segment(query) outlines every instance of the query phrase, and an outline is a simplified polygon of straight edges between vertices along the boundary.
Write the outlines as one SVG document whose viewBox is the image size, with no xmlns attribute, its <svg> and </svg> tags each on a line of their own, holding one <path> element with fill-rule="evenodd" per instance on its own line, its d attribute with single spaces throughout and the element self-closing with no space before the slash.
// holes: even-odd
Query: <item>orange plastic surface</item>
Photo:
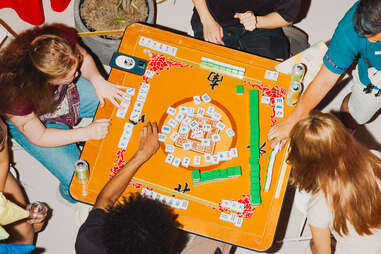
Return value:
<svg viewBox="0 0 381 254">
<path fill-rule="evenodd" d="M 266 136 L 273 123 L 284 119 L 274 117 L 274 98 L 281 96 L 285 101 L 290 76 L 279 73 L 277 81 L 265 79 L 266 70 L 274 71 L 274 67 L 278 62 L 201 41 L 188 37 L 140 24 L 133 24 L 126 31 L 118 52 L 148 60 L 148 70 L 157 70 L 152 78 L 141 76 L 113 68 L 109 78 L 112 83 L 128 86 L 136 89 L 125 119 L 116 117 L 117 108 L 109 102 L 97 111 L 96 118 L 112 118 L 110 132 L 103 141 L 88 141 L 80 158 L 89 162 L 90 178 L 87 197 L 82 195 L 82 187 L 74 177 L 70 189 L 73 198 L 93 205 L 98 194 L 110 177 L 131 157 L 138 147 L 139 132 L 144 124 L 140 122 L 135 126 L 126 151 L 117 147 L 125 124 L 128 120 L 134 105 L 141 82 L 145 82 L 151 85 L 142 112 L 146 120 L 157 121 L 160 129 L 171 117 L 166 112 L 169 106 L 176 108 L 193 105 L 193 96 L 201 96 L 206 93 L 212 98 L 211 103 L 194 106 L 208 108 L 211 104 L 221 115 L 221 120 L 235 131 L 235 136 L 230 138 L 222 131 L 221 140 L 214 148 L 214 153 L 234 147 L 238 149 L 238 158 L 212 165 L 204 163 L 197 167 L 191 164 L 189 168 L 175 167 L 164 162 L 167 155 L 165 151 L 165 143 L 171 143 L 168 136 L 157 153 L 135 174 L 135 180 L 127 189 L 124 194 L 139 191 L 147 187 L 141 183 L 146 183 L 153 191 L 182 200 L 188 200 L 189 204 L 186 210 L 176 209 L 184 230 L 255 250 L 267 250 L 272 244 L 289 175 L 289 168 L 285 162 L 285 149 L 279 152 L 276 158 L 270 191 L 264 194 L 263 189 L 271 148 Z M 259 110 L 260 142 L 262 153 L 260 160 L 261 194 L 262 204 L 256 208 L 249 203 L 250 185 L 250 132 L 249 89 L 259 89 Z M 236 66 L 245 68 L 245 79 L 239 79 L 223 74 L 223 79 L 213 90 L 207 77 L 212 71 L 200 67 L 201 57 L 205 57 Z M 192 183 L 192 169 L 206 170 L 221 169 L 239 165 L 242 170 L 242 176 L 195 186 Z M 235 215 L 244 218 L 242 226 L 238 227 L 231 223 L 220 220 L 221 212 L 234 213 L 220 207 L 222 200 L 234 200 L 245 204 L 245 211 Z M 139 45 L 140 36 L 177 48 L 176 56 L 172 56 Z M 193 151 L 186 151 L 176 148 L 178 157 L 187 156 L 191 157 L 198 154 Z M 184 193 L 173 190 L 180 185 L 182 191 L 187 182 L 190 191 Z M 269 105 L 260 103 L 262 96 L 268 96 L 272 99 Z M 245 92 L 241 95 L 236 94 L 236 85 L 242 85 Z M 293 110 L 284 103 L 284 118 Z"/>
</svg>

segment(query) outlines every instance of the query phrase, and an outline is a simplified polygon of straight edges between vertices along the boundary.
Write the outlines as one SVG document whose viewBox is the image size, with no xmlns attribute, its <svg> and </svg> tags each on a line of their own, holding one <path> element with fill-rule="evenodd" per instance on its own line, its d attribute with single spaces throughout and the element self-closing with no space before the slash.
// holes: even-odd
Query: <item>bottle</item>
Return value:
<svg viewBox="0 0 381 254">
<path fill-rule="evenodd" d="M 75 168 L 75 174 L 78 181 L 82 186 L 82 196 L 86 196 L 88 195 L 87 188 L 87 184 L 89 180 L 89 169 L 88 164 L 86 161 L 82 160 L 77 160 L 74 166 Z"/>
</svg>

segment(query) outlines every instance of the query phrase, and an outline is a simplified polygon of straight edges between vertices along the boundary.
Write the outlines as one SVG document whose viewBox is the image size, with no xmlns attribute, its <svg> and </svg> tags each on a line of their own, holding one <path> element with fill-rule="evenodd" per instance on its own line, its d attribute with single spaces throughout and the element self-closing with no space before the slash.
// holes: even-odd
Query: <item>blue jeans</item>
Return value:
<svg viewBox="0 0 381 254">
<path fill-rule="evenodd" d="M 59 190 L 62 196 L 71 203 L 77 202 L 70 196 L 69 187 L 74 171 L 74 163 L 80 158 L 80 152 L 76 144 L 71 144 L 58 147 L 47 148 L 34 145 L 9 121 L 6 121 L 9 127 L 9 131 L 12 138 L 16 140 L 24 149 L 36 159 L 56 177 L 60 182 Z M 80 118 L 93 118 L 97 109 L 99 102 L 94 89 L 90 82 L 80 77 L 76 83 L 80 99 Z M 70 129 L 67 125 L 61 124 L 47 124 L 46 128 Z"/>
</svg>

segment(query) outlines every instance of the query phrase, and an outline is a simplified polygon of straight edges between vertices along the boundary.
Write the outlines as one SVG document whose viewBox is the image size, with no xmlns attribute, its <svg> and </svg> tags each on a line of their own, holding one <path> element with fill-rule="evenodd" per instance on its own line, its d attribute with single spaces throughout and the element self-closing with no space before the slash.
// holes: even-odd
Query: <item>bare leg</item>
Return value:
<svg viewBox="0 0 381 254">
<path fill-rule="evenodd" d="M 9 242 L 15 243 L 26 244 L 33 244 L 34 236 L 35 231 L 32 225 L 28 223 L 24 220 L 13 223 L 6 226 L 6 229 L 10 235 Z M 4 194 L 8 200 L 9 200 L 24 208 L 25 208 L 27 202 L 24 193 L 18 183 L 12 175 L 9 172 L 6 181 L 4 190 Z"/>
<path fill-rule="evenodd" d="M 349 111 L 348 104 L 351 93 L 349 93 L 344 99 L 341 106 L 340 111 L 340 118 L 345 126 L 352 132 L 356 130 L 359 126 L 357 123 L 350 114 Z"/>
</svg>

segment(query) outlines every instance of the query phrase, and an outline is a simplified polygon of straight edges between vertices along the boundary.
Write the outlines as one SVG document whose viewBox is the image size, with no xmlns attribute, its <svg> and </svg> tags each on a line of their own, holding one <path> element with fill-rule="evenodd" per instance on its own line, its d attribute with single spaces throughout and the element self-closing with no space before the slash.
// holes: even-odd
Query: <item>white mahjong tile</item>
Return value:
<svg viewBox="0 0 381 254">
<path fill-rule="evenodd" d="M 229 222 L 230 222 L 234 224 L 236 223 L 238 217 L 237 214 L 233 213 L 231 213 L 229 218 Z"/>
<path fill-rule="evenodd" d="M 146 43 L 146 38 L 143 36 L 141 36 L 139 42 L 139 46 L 145 47 Z"/>
<path fill-rule="evenodd" d="M 134 127 L 134 125 L 130 123 L 127 122 L 126 124 L 125 122 L 124 129 L 133 129 Z"/>
<path fill-rule="evenodd" d="M 212 155 L 208 154 L 204 154 L 204 159 L 206 163 L 211 163 L 212 159 Z"/>
<path fill-rule="evenodd" d="M 146 77 L 152 79 L 155 73 L 154 71 L 150 70 L 147 69 L 144 75 Z"/>
<path fill-rule="evenodd" d="M 125 118 L 127 111 L 127 110 L 118 109 L 116 115 L 116 117 L 123 119 Z"/>
<path fill-rule="evenodd" d="M 182 122 L 183 118 L 184 120 L 185 114 L 181 113 L 180 113 L 179 112 L 175 118 L 176 121 L 181 122 Z"/>
<path fill-rule="evenodd" d="M 144 197 L 148 197 L 148 189 L 144 188 L 143 188 L 141 192 L 141 195 Z"/>
<path fill-rule="evenodd" d="M 193 163 L 194 166 L 199 166 L 201 163 L 201 156 L 194 156 Z"/>
<path fill-rule="evenodd" d="M 219 163 L 218 155 L 214 155 L 213 154 L 211 163 L 215 165 Z"/>
<path fill-rule="evenodd" d="M 176 120 L 172 119 L 170 119 L 167 124 L 172 128 L 176 128 L 176 127 L 178 123 Z"/>
<path fill-rule="evenodd" d="M 223 160 L 226 161 L 233 159 L 232 158 L 230 151 L 224 151 L 222 152 L 223 154 Z"/>
<path fill-rule="evenodd" d="M 276 104 L 274 108 L 276 112 L 277 111 L 282 110 L 283 112 L 284 108 L 284 105 L 282 104 Z"/>
<path fill-rule="evenodd" d="M 283 118 L 284 116 L 284 111 L 282 110 L 275 110 L 275 117 L 279 118 Z"/>
<path fill-rule="evenodd" d="M 271 98 L 268 96 L 262 96 L 261 101 L 262 105 L 263 104 L 269 105 L 271 102 Z"/>
<path fill-rule="evenodd" d="M 193 139 L 200 140 L 204 137 L 204 133 L 201 129 L 197 128 L 197 129 L 192 130 L 191 134 L 191 138 Z"/>
<path fill-rule="evenodd" d="M 183 167 L 188 168 L 189 165 L 191 161 L 191 159 L 187 157 L 184 157 L 181 163 L 181 164 Z"/>
<path fill-rule="evenodd" d="M 238 207 L 240 203 L 236 201 L 232 201 L 231 211 L 232 210 L 233 211 L 237 211 L 238 209 Z"/>
<path fill-rule="evenodd" d="M 282 97 L 278 97 L 280 98 L 274 98 L 274 104 L 277 105 L 283 105 L 284 103 L 284 101 Z"/>
<path fill-rule="evenodd" d="M 166 138 L 166 135 L 164 134 L 159 133 L 158 136 L 158 141 L 161 142 L 165 142 Z"/>
<path fill-rule="evenodd" d="M 237 227 L 242 227 L 243 222 L 243 218 L 239 217 L 235 220 L 237 221 L 233 224 Z"/>
<path fill-rule="evenodd" d="M 210 132 L 212 129 L 212 128 L 211 124 L 203 124 L 202 129 L 202 130 L 206 132 Z"/>
<path fill-rule="evenodd" d="M 185 151 L 193 149 L 192 148 L 192 142 L 185 142 L 187 143 L 183 143 L 183 148 Z"/>
<path fill-rule="evenodd" d="M 173 145 L 167 144 L 166 144 L 165 148 L 165 152 L 169 153 L 173 153 L 175 151 L 175 147 Z"/>
<path fill-rule="evenodd" d="M 193 115 L 195 110 L 193 107 L 188 107 L 187 110 L 186 114 L 191 115 Z"/>
<path fill-rule="evenodd" d="M 192 119 L 190 117 L 186 116 L 181 122 L 182 125 L 187 126 L 191 123 Z"/>
<path fill-rule="evenodd" d="M 241 203 L 240 202 L 237 209 L 237 213 L 243 213 L 244 211 L 244 209 L 245 205 Z"/>
<path fill-rule="evenodd" d="M 175 56 L 177 52 L 177 48 L 173 47 L 170 47 L 169 53 L 171 56 Z"/>
<path fill-rule="evenodd" d="M 195 120 L 193 120 L 189 125 L 190 129 L 194 130 L 195 129 L 199 126 L 198 122 Z"/>
<path fill-rule="evenodd" d="M 176 142 L 177 138 L 178 140 L 179 134 L 177 132 L 173 132 L 170 136 L 170 139 L 174 142 Z"/>
<path fill-rule="evenodd" d="M 201 104 L 201 100 L 200 96 L 195 96 L 193 97 L 194 105 L 196 105 L 196 106 Z"/>
<path fill-rule="evenodd" d="M 206 114 L 210 115 L 211 116 L 215 111 L 215 107 L 213 106 L 209 106 L 207 109 Z"/>
<path fill-rule="evenodd" d="M 159 43 L 158 46 L 158 50 L 159 52 L 163 52 L 164 50 L 164 44 L 163 43 Z"/>
<path fill-rule="evenodd" d="M 134 105 L 134 106 L 133 110 L 137 110 L 137 112 L 141 112 L 143 108 L 144 104 L 143 102 L 137 100 Z"/>
<path fill-rule="evenodd" d="M 174 116 L 176 113 L 176 109 L 172 107 L 168 107 L 167 112 L 166 110 L 167 114 Z"/>
<path fill-rule="evenodd" d="M 181 200 L 174 198 L 174 202 L 173 207 L 177 209 L 179 209 L 181 206 Z"/>
<path fill-rule="evenodd" d="M 221 139 L 219 134 L 213 134 L 211 137 L 212 141 L 215 142 L 219 142 Z"/>
<path fill-rule="evenodd" d="M 230 218 L 230 214 L 229 214 L 222 212 L 221 211 L 220 218 L 219 219 L 223 221 L 230 222 L 230 220 L 229 220 Z"/>
<path fill-rule="evenodd" d="M 179 129 L 179 134 L 187 134 L 189 132 L 189 128 L 186 126 L 185 125 L 181 125 Z"/>
<path fill-rule="evenodd" d="M 129 140 L 120 140 L 118 144 L 118 148 L 122 149 L 126 149 L 128 145 Z"/>
<path fill-rule="evenodd" d="M 129 96 L 134 96 L 135 94 L 135 88 L 128 88 L 127 87 L 126 92 Z"/>
<path fill-rule="evenodd" d="M 183 106 L 180 106 L 179 108 L 179 112 L 185 114 L 187 113 L 187 107 Z"/>
<path fill-rule="evenodd" d="M 147 96 L 145 95 L 147 94 L 139 93 L 137 97 L 137 101 L 139 101 L 143 103 L 145 102 Z"/>
<path fill-rule="evenodd" d="M 214 112 L 211 116 L 213 120 L 219 121 L 221 119 L 222 115 L 216 112 Z"/>
<path fill-rule="evenodd" d="M 203 116 L 205 112 L 205 109 L 203 108 L 198 108 L 197 111 L 197 115 L 199 116 Z"/>
<path fill-rule="evenodd" d="M 131 102 L 130 100 L 122 100 L 120 104 L 119 110 L 121 108 L 129 109 L 127 108 L 130 106 Z"/>
<path fill-rule="evenodd" d="M 229 128 L 226 130 L 226 133 L 230 138 L 235 136 L 235 133 L 233 129 Z"/>
<path fill-rule="evenodd" d="M 178 167 L 180 165 L 181 159 L 177 157 L 175 157 L 172 162 L 172 164 L 174 167 Z"/>
<path fill-rule="evenodd" d="M 158 193 L 157 193 L 153 191 L 151 192 L 152 194 L 151 195 L 151 199 L 156 200 L 157 198 Z"/>
<path fill-rule="evenodd" d="M 211 99 L 207 93 L 203 94 L 205 95 L 201 95 L 203 96 L 201 97 L 204 102 L 204 103 L 208 103 L 211 102 Z"/>
<path fill-rule="evenodd" d="M 221 203 L 221 207 L 227 209 L 229 209 L 230 211 L 232 203 L 230 200 L 222 200 Z"/>
<path fill-rule="evenodd" d="M 132 135 L 132 129 L 124 129 L 122 135 L 122 136 L 130 138 Z"/>
<path fill-rule="evenodd" d="M 201 141 L 201 145 L 204 146 L 210 146 L 210 139 L 202 139 Z"/>
<path fill-rule="evenodd" d="M 175 156 L 171 154 L 168 154 L 165 160 L 165 163 L 170 164 L 172 164 L 173 159 L 174 161 Z"/>
<path fill-rule="evenodd" d="M 184 210 L 186 210 L 189 204 L 189 201 L 187 200 L 182 200 L 181 203 L 180 208 Z"/>
<path fill-rule="evenodd" d="M 230 150 L 230 154 L 232 158 L 234 158 L 238 157 L 238 152 L 237 148 L 231 148 Z"/>
<path fill-rule="evenodd" d="M 216 125 L 216 128 L 220 130 L 220 131 L 224 130 L 226 126 L 225 125 L 223 122 L 219 121 Z"/>
<path fill-rule="evenodd" d="M 169 126 L 163 125 L 161 129 L 161 132 L 165 134 L 170 134 L 171 128 Z"/>
</svg>

